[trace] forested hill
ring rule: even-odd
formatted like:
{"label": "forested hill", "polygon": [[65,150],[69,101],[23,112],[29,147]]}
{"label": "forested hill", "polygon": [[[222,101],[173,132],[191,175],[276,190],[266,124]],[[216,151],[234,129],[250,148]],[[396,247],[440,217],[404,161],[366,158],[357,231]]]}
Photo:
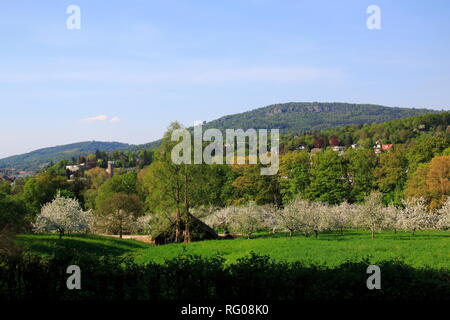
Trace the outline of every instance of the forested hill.
{"label": "forested hill", "polygon": [[309,102],[289,102],[291,103],[276,104],[238,114],[225,116],[206,124],[204,128],[218,128],[216,129],[239,128],[246,129],[250,128],[259,129],[267,129],[278,128],[282,134],[293,133],[297,134],[307,131],[338,127],[354,124],[376,123],[434,112],[434,110],[391,107],[387,107],[379,105],[365,104],[333,103]]}
{"label": "forested hill", "polygon": [[[283,135],[291,133],[298,134],[307,131],[341,127],[352,124],[358,124],[377,123],[435,112],[434,110],[390,107],[376,105],[339,103],[299,102],[290,102],[292,103],[276,104],[238,114],[230,115],[206,123],[204,128],[216,128],[221,130],[230,129],[247,129],[251,128],[260,129],[267,129],[278,128]],[[139,150],[156,148],[160,145],[161,139],[150,143],[139,145],[131,145],[126,143],[89,141],[42,149],[21,155],[0,159],[0,168],[14,168],[18,170],[38,171],[50,163],[60,160],[68,160],[93,153],[97,150],[109,152],[118,150],[135,152]]]}
{"label": "forested hill", "polygon": [[[300,134],[308,131],[321,130],[329,128],[336,128],[356,124],[363,124],[378,123],[426,114],[440,112],[435,110],[425,109],[404,108],[394,107],[387,107],[379,105],[367,104],[332,103],[310,102],[289,102],[291,103],[276,104],[252,110],[247,112],[225,116],[207,123],[203,126],[205,130],[211,128],[215,128],[220,130],[231,129],[242,129],[246,130],[250,128],[259,129],[280,129],[281,134]],[[161,140],[157,140],[146,144],[130,146],[127,150],[133,151],[145,149],[155,149],[161,144]]]}
{"label": "forested hill", "polygon": [[82,142],[58,146],[40,149],[25,154],[8,157],[9,158],[0,159],[0,168],[14,168],[17,170],[37,170],[47,165],[51,162],[55,162],[61,160],[69,160],[73,157],[78,158],[79,156],[86,155],[90,153],[94,153],[98,150],[110,152],[109,151],[121,150],[130,147],[129,144],[117,142],[110,142],[88,141],[86,142]]}

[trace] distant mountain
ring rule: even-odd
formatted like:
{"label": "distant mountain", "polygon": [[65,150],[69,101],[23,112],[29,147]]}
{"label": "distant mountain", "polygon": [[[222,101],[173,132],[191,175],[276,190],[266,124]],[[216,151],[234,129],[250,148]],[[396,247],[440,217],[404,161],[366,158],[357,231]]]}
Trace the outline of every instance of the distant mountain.
{"label": "distant mountain", "polygon": [[109,142],[90,141],[86,142],[82,142],[52,147],[41,149],[24,154],[8,157],[9,158],[0,159],[0,168],[14,168],[17,170],[37,170],[44,167],[50,163],[65,159],[70,159],[73,157],[77,158],[81,156],[93,153],[97,150],[104,151],[112,151],[125,149],[130,147],[129,144],[117,142]]}
{"label": "distant mountain", "polygon": [[292,133],[297,134],[307,131],[316,130],[320,130],[333,127],[339,127],[354,124],[376,123],[429,113],[438,112],[433,110],[425,109],[402,108],[368,104],[331,103],[309,102],[289,102],[291,103],[275,104],[242,113],[225,116],[207,123],[204,127],[207,128],[228,129],[226,128],[235,129],[239,128],[246,129],[252,128],[257,129],[267,129],[278,128],[282,134]]}
{"label": "distant mountain", "polygon": [[[276,104],[242,113],[225,116],[209,122],[204,125],[204,129],[215,128],[222,130],[229,129],[271,129],[278,128],[282,134],[292,133],[299,134],[307,131],[338,127],[354,124],[377,123],[430,113],[439,112],[434,110],[424,109],[402,108],[368,104],[331,103],[311,102],[292,102],[290,103]],[[132,151],[157,148],[160,144],[161,140],[149,143],[140,145],[133,145],[116,142],[105,142],[89,141],[37,150],[26,154],[0,159],[0,168],[15,168],[19,170],[37,170],[52,162],[88,154],[97,151],[113,151],[117,150]]]}
{"label": "distant mountain", "polygon": [[[291,103],[276,104],[252,110],[247,112],[225,116],[202,125],[204,130],[211,128],[218,129],[222,131],[226,129],[280,129],[280,134],[300,134],[307,131],[320,130],[336,127],[342,127],[354,124],[363,124],[378,123],[431,113],[438,113],[439,111],[428,109],[423,109],[391,107],[369,104],[329,103],[312,102],[289,102]],[[132,150],[147,149],[152,149],[157,148],[161,143],[161,139],[153,142],[141,145],[131,146]]]}

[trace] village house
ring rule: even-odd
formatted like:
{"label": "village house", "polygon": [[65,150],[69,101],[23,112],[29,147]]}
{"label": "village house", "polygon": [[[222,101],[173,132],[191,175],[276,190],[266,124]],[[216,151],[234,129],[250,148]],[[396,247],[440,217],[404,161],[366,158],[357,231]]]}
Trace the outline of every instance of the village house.
{"label": "village house", "polygon": [[393,144],[382,144],[381,148],[383,152],[384,151],[391,151],[393,147]]}
{"label": "village house", "polygon": [[388,152],[392,150],[393,146],[393,144],[382,144],[380,140],[379,140],[375,143],[377,144],[373,147],[374,149],[375,154],[379,154],[384,151],[384,152]]}
{"label": "village house", "polygon": [[73,181],[75,178],[80,176],[82,172],[83,168],[83,166],[81,165],[70,165],[66,166],[66,174],[67,178],[69,181]]}
{"label": "village house", "polygon": [[332,150],[340,153],[344,152],[345,148],[344,146],[332,146],[331,148]]}

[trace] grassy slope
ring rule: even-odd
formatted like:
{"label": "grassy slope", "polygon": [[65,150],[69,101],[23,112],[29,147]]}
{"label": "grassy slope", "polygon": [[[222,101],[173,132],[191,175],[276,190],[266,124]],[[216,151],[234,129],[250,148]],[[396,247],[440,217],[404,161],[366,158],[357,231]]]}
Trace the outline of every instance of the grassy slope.
{"label": "grassy slope", "polygon": [[408,233],[400,233],[386,232],[377,235],[375,241],[372,241],[368,232],[348,231],[344,236],[337,236],[333,234],[321,234],[318,239],[300,236],[290,239],[284,235],[280,234],[274,237],[262,235],[254,239],[248,240],[244,238],[226,241],[208,241],[193,243],[188,246],[181,244],[155,247],[135,252],[137,261],[142,262],[153,260],[162,261],[166,258],[175,256],[186,248],[188,253],[211,255],[219,252],[230,262],[248,254],[252,251],[262,254],[267,254],[276,259],[282,259],[290,261],[302,261],[307,264],[339,265],[349,259],[359,259],[369,256],[372,262],[394,258],[398,258],[415,267],[425,266],[450,268],[450,233],[435,231],[420,232],[414,238]]}
{"label": "grassy slope", "polygon": [[[76,248],[81,248],[100,255],[108,254],[129,255],[134,256],[137,262],[146,262],[151,261],[162,262],[167,258],[173,257],[184,251],[191,254],[208,255],[220,253],[230,262],[248,254],[252,251],[262,254],[267,254],[276,259],[282,259],[292,261],[300,260],[307,264],[313,263],[334,266],[349,260],[360,259],[369,256],[372,263],[383,260],[398,258],[415,267],[429,266],[435,268],[445,268],[450,269],[450,232],[438,231],[423,231],[412,237],[410,233],[400,232],[396,234],[392,232],[377,233],[375,241],[370,240],[370,233],[365,231],[348,231],[342,236],[337,236],[332,233],[319,235],[318,239],[299,236],[290,239],[284,234],[271,235],[261,234],[250,240],[243,238],[232,240],[204,241],[187,245],[181,244],[176,244],[161,246],[152,246],[132,240],[124,240],[87,235],[81,235],[64,239],[67,245]],[[59,241],[56,235],[45,236],[39,235],[20,235],[18,241],[39,254],[50,254],[55,246]]]}
{"label": "grassy slope", "polygon": [[123,255],[128,254],[140,249],[145,249],[149,247],[149,245],[133,240],[128,240],[116,238],[93,235],[87,235],[65,236],[61,241],[56,233],[49,235],[18,235],[18,243],[24,247],[29,249],[34,253],[45,256],[51,255],[62,242],[65,247],[80,251],[86,251],[99,256],[106,255]]}

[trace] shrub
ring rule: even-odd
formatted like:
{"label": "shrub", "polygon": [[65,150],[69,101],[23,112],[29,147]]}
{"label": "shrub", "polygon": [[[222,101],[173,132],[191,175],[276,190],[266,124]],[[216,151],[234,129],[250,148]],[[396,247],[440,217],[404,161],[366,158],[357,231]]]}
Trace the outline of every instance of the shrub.
{"label": "shrub", "polygon": [[[221,256],[205,257],[183,254],[162,264],[150,263],[145,265],[137,264],[130,258],[105,256],[96,258],[87,253],[78,254],[62,248],[57,255],[49,259],[28,256],[8,257],[0,255],[0,300],[110,300],[157,300],[246,301],[250,299],[261,301],[287,300],[304,301],[377,301],[450,300],[450,279],[447,270],[415,269],[398,261],[388,261],[376,263],[382,269],[382,290],[368,290],[366,286],[368,259],[360,261],[350,261],[333,268],[319,265],[306,266],[299,262],[286,262],[273,260],[267,256],[251,254],[228,266]],[[82,273],[82,290],[69,290],[65,287],[67,266],[74,264],[80,266]]]}

